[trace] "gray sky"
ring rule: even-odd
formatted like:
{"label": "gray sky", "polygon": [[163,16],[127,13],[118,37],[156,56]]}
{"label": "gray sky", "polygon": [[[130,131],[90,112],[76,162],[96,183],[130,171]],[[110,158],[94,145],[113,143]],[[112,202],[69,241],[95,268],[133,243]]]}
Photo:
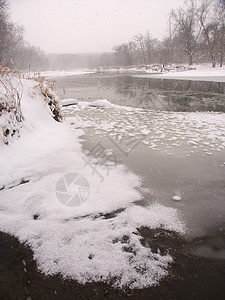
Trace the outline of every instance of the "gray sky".
{"label": "gray sky", "polygon": [[162,38],[166,33],[166,26],[170,9],[175,8],[182,5],[183,0],[9,0],[10,3],[11,17],[15,23],[25,26],[25,38],[31,44],[39,47],[48,53],[75,53],[98,52],[110,52],[113,46],[126,42],[138,33],[145,33],[149,30],[153,37]]}

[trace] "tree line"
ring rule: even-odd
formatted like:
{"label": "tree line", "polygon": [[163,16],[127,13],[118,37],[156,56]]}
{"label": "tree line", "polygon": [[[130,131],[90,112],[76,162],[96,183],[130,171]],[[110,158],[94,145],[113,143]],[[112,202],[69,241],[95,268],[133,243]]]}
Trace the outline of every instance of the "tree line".
{"label": "tree line", "polygon": [[167,36],[161,41],[151,36],[149,31],[145,35],[141,34],[136,35],[129,42],[118,45],[114,47],[114,51],[117,65],[128,66],[140,64],[151,64],[158,63],[162,64],[181,63],[189,63],[190,66],[194,63],[202,63],[210,61],[214,68],[216,64],[223,65],[225,57],[225,0],[186,0],[182,6],[175,10],[171,10],[168,21],[168,25]]}
{"label": "tree line", "polygon": [[113,66],[118,67],[127,67],[157,64],[163,65],[174,64],[187,64],[191,65],[195,63],[201,64],[210,62],[214,68],[216,65],[223,66],[225,59],[225,0],[186,0],[180,8],[171,11],[168,19],[166,36],[161,40],[152,37],[150,31],[145,34],[141,34],[136,35],[129,41],[113,47],[113,52],[100,54],[90,54],[74,55],[64,54],[54,56],[54,60],[50,57],[50,64],[53,68],[64,67],[72,63],[79,67],[86,67],[90,68],[105,67],[105,68]]}
{"label": "tree line", "polygon": [[47,59],[45,53],[38,48],[30,45],[25,41],[24,36],[24,30],[22,27],[15,24],[10,20],[7,0],[0,0],[0,63],[5,66],[9,67],[11,69],[22,70],[31,68],[33,69],[41,69],[42,67],[46,67]]}
{"label": "tree line", "polygon": [[191,66],[194,62],[199,64],[211,62],[214,68],[216,65],[223,66],[225,58],[225,0],[185,0],[183,5],[179,8],[170,12],[168,20],[166,36],[161,40],[152,37],[150,31],[145,34],[141,34],[136,35],[129,41],[113,47],[112,52],[99,54],[46,54],[38,48],[30,45],[24,39],[24,31],[22,27],[15,24],[9,19],[7,0],[0,0],[0,63],[14,69],[35,71],[39,70],[54,69],[91,68],[116,66],[117,67],[126,67],[130,66],[159,64],[163,65],[188,63]]}

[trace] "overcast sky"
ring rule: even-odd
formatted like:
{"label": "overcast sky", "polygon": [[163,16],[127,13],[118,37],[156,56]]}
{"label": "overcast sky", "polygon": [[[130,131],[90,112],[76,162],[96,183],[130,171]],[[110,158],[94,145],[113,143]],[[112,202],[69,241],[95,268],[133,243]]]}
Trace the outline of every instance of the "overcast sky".
{"label": "overcast sky", "polygon": [[99,52],[110,52],[113,46],[126,42],[138,33],[145,33],[149,30],[153,37],[161,38],[166,35],[166,26],[170,9],[175,8],[182,5],[183,0],[9,0],[12,20],[18,24],[23,25],[25,29],[25,38],[31,44],[39,47],[48,53],[76,53]]}

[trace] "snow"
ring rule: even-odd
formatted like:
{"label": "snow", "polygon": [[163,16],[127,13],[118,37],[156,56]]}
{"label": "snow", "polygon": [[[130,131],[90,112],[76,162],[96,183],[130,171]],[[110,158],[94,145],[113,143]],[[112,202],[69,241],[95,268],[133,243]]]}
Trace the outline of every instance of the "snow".
{"label": "snow", "polygon": [[[144,68],[141,69],[137,67],[129,68],[112,68],[101,70],[101,73],[123,73],[132,74],[132,76],[146,78],[158,78],[167,79],[188,80],[225,82],[225,67],[218,67],[212,68],[211,65],[195,65],[191,66],[191,71],[188,66],[180,66],[177,69],[176,66],[167,67],[167,71],[160,72],[161,68],[160,64],[159,67],[155,68],[149,70]],[[90,75],[95,74],[99,72],[98,70],[76,69],[77,70],[66,71],[62,70],[52,71],[44,71],[37,73],[30,72],[25,74],[26,76],[31,77],[35,77],[36,75],[46,77],[61,77],[81,75]],[[146,74],[141,74],[144,72]]]}
{"label": "snow", "polygon": [[[9,223],[8,227],[16,229],[10,232],[19,236],[21,241],[27,241],[34,251],[34,257],[38,263],[38,267],[47,275],[51,275],[60,273],[69,278],[75,279],[82,284],[93,281],[108,281],[113,280],[116,287],[142,288],[156,284],[161,278],[168,274],[167,267],[172,261],[172,257],[168,254],[164,256],[159,253],[153,253],[150,248],[147,248],[141,245],[140,238],[136,228],[142,224],[141,220],[143,214],[144,220],[144,225],[153,228],[159,227],[174,229],[174,225],[178,220],[178,225],[182,231],[184,226],[179,221],[175,210],[166,208],[158,205],[153,205],[152,207],[146,208],[135,206],[129,208],[114,218],[110,219],[105,219],[101,217],[88,217],[76,220],[71,219],[66,222],[44,218],[40,220],[34,221],[30,219],[24,220],[19,220],[13,216],[9,219]],[[141,267],[141,271],[137,269]]]}
{"label": "snow", "polygon": [[84,75],[88,75],[96,73],[93,71],[88,70],[84,69],[75,69],[77,70],[67,71],[62,70],[50,71],[44,71],[36,73],[32,72],[24,74],[27,75],[29,77],[35,77],[36,75],[46,77],[62,77],[71,76]]}
{"label": "snow", "polygon": [[192,66],[196,68],[196,70],[178,71],[169,72],[165,73],[150,74],[144,75],[132,75],[136,77],[147,78],[151,78],[172,79],[182,80],[205,81],[225,82],[225,67],[219,67],[213,68],[209,66],[200,66],[196,65],[198,66]]}
{"label": "snow", "polygon": [[[88,108],[95,108],[106,109],[111,108],[119,110],[127,109],[125,110],[129,111],[133,111],[135,110],[131,107],[125,107],[111,103],[111,102],[105,99],[100,99],[92,101],[86,102],[88,101],[79,101],[75,99],[64,99],[66,100],[61,100],[62,106],[66,106],[68,105],[64,105],[64,101],[70,103],[74,103],[77,105],[77,109],[80,110],[80,109],[82,110]],[[72,111],[74,108],[75,107],[71,107]],[[137,108],[136,111],[141,110]],[[69,107],[68,109],[70,109]]]}
{"label": "snow", "polygon": [[103,99],[102,101],[102,99],[100,100],[92,101],[89,105],[91,106],[98,107],[111,108],[116,106],[112,104],[108,101],[109,100]]}
{"label": "snow", "polygon": [[[46,275],[53,275],[60,274],[65,278],[72,278],[83,284],[94,281],[107,281],[117,287],[142,288],[157,284],[164,276],[168,275],[168,268],[173,260],[170,254],[162,255],[159,250],[156,254],[148,247],[142,246],[141,237],[137,229],[143,226],[153,229],[158,228],[175,231],[181,234],[185,233],[185,225],[176,209],[153,203],[146,207],[142,207],[137,204],[142,199],[141,188],[141,178],[130,172],[122,165],[117,165],[107,173],[103,166],[99,169],[104,176],[103,181],[84,161],[90,159],[82,152],[80,136],[84,133],[82,129],[75,129],[76,124],[70,125],[71,119],[64,123],[59,123],[53,120],[51,112],[36,82],[23,80],[24,90],[22,100],[23,126],[20,132],[20,137],[9,145],[0,145],[0,230],[18,237],[20,241],[29,245],[33,251],[39,269]],[[56,186],[58,181],[71,173],[81,174],[89,182],[90,192],[88,199],[81,206],[71,207],[63,205],[58,199],[56,193]],[[77,104],[76,106],[66,107],[65,110],[75,109],[86,110]],[[79,123],[79,116],[72,121]],[[111,124],[105,124],[105,128],[111,128]],[[88,106],[89,110],[99,110]],[[103,103],[108,107],[108,101]],[[104,216],[111,213],[111,217]]]}

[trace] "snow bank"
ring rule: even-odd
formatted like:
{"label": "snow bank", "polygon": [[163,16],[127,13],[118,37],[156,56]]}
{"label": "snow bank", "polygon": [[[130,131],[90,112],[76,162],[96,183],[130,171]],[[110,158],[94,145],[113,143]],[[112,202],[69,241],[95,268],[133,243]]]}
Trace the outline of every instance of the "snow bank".
{"label": "snow bank", "polygon": [[[65,124],[55,122],[52,117],[52,113],[35,82],[27,81],[21,104],[24,120],[20,139],[16,140],[9,146],[0,145],[0,230],[7,232],[18,237],[20,241],[28,244],[32,249],[39,268],[44,274],[49,275],[61,274],[64,278],[72,278],[83,284],[93,281],[106,281],[117,287],[142,288],[157,284],[168,272],[169,265],[173,260],[169,254],[154,253],[149,247],[144,247],[141,242],[141,237],[137,229],[143,226],[151,228],[162,228],[184,234],[185,226],[176,209],[165,207],[154,203],[148,207],[141,207],[133,203],[143,198],[138,189],[142,180],[121,166],[111,169],[102,182],[98,176],[86,165],[84,160],[88,159],[82,152],[79,137],[83,132]],[[56,185],[59,179],[72,172],[83,175],[89,183],[90,193],[88,199],[81,206],[69,207],[63,205],[56,196]]]}
{"label": "snow bank", "polygon": [[[86,75],[95,74],[95,72],[93,71],[85,70],[81,70],[77,69],[79,70],[69,71],[46,71],[38,72],[38,76],[49,77],[58,77],[71,76],[82,75]],[[30,72],[29,74],[27,73],[25,74],[30,77],[35,77],[36,75],[36,73]]]}
{"label": "snow bank", "polygon": [[184,80],[205,81],[225,82],[225,67],[219,68],[221,67],[211,68],[213,67],[201,66],[196,66],[196,70],[179,71],[177,72],[175,71],[171,72],[154,74],[142,75],[132,75],[136,77],[149,78],[154,78],[171,79]]}
{"label": "snow bank", "polygon": [[[66,106],[68,105],[64,105],[64,101],[70,103],[70,101],[73,105],[73,101],[76,105],[77,103],[77,109],[96,108],[103,108],[103,109],[107,108],[111,108],[123,110],[125,109],[127,111],[138,111],[142,109],[137,108],[133,108],[131,107],[118,105],[114,104],[109,101],[105,99],[100,99],[93,101],[88,101],[90,102],[84,101],[78,101],[74,99],[64,99],[66,100],[61,100],[62,106]],[[73,109],[74,109],[74,107],[70,108]]]}

